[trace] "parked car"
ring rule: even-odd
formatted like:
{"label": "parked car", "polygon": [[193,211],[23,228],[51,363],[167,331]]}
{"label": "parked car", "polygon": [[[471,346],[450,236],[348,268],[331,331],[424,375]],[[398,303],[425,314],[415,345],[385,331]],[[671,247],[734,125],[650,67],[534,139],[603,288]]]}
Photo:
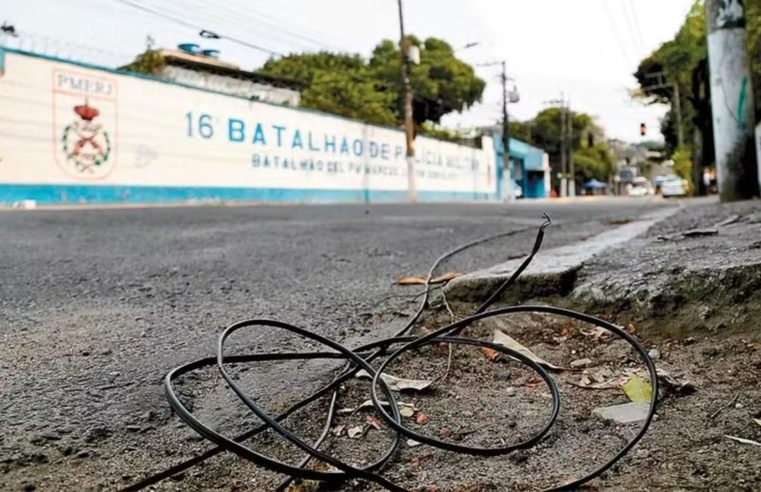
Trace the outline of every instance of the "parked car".
{"label": "parked car", "polygon": [[627,195],[635,197],[644,196],[652,194],[652,187],[647,179],[643,177],[639,177],[634,179],[630,185],[627,185]]}
{"label": "parked car", "polygon": [[689,189],[689,184],[687,180],[675,175],[670,175],[665,178],[661,184],[661,193],[664,198],[687,196]]}

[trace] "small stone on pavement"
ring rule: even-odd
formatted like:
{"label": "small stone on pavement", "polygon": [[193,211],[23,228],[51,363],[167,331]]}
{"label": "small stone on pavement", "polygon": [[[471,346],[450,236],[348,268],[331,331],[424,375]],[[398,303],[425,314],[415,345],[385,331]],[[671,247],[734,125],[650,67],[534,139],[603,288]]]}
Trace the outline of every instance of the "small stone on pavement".
{"label": "small stone on pavement", "polygon": [[650,404],[642,402],[631,402],[629,403],[616,405],[605,407],[600,407],[593,410],[594,413],[605,419],[614,421],[620,423],[629,423],[641,421],[646,419],[650,408]]}
{"label": "small stone on pavement", "polygon": [[592,360],[588,358],[581,358],[583,359],[578,359],[571,362],[570,365],[573,368],[578,368],[590,366],[592,364]]}

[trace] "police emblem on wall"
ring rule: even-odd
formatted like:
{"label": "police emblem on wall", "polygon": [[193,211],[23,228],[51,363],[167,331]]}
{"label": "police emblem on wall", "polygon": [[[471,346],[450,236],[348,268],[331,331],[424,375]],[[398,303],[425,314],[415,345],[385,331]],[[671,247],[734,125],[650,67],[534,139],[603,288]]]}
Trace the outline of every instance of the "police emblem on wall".
{"label": "police emblem on wall", "polygon": [[56,160],[66,173],[73,177],[85,180],[96,180],[105,179],[112,171],[116,162],[116,133],[117,129],[116,106],[116,90],[115,81],[98,76],[89,76],[83,73],[63,71],[53,71],[54,113],[54,140]]}
{"label": "police emblem on wall", "polygon": [[84,104],[75,106],[73,110],[79,118],[65,127],[62,138],[63,149],[67,160],[77,172],[93,176],[99,174],[100,169],[107,167],[111,152],[111,144],[108,131],[104,129],[102,124],[95,119],[99,116],[99,110],[89,105],[86,99]]}

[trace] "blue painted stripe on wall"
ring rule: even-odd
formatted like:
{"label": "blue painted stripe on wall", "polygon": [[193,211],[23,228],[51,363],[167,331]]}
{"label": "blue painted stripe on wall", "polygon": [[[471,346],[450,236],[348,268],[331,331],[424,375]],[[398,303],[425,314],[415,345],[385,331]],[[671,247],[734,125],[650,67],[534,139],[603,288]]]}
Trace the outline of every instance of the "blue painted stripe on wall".
{"label": "blue painted stripe on wall", "polygon": [[[226,187],[180,187],[109,185],[79,185],[57,184],[48,185],[30,184],[0,184],[0,204],[9,205],[22,200],[34,200],[39,204],[120,203],[161,203],[182,202],[192,200],[208,200],[311,203],[328,202],[402,202],[407,200],[407,191],[377,190],[333,190],[311,189],[238,188]],[[419,191],[418,196],[420,201],[498,201],[498,194],[455,192]]]}

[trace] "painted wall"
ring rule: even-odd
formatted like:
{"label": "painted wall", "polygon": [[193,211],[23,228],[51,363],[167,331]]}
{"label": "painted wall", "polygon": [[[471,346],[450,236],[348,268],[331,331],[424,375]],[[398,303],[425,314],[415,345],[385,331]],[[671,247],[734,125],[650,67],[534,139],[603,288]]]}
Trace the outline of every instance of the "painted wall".
{"label": "painted wall", "polygon": [[[0,79],[0,204],[31,198],[41,203],[186,200],[190,199],[322,201],[407,200],[407,182],[403,132],[394,129],[368,125],[350,119],[263,103],[134,75],[7,50],[3,54]],[[481,150],[423,137],[416,139],[417,166],[416,179],[420,200],[495,200],[499,198],[496,159],[491,138],[485,137]]]}

